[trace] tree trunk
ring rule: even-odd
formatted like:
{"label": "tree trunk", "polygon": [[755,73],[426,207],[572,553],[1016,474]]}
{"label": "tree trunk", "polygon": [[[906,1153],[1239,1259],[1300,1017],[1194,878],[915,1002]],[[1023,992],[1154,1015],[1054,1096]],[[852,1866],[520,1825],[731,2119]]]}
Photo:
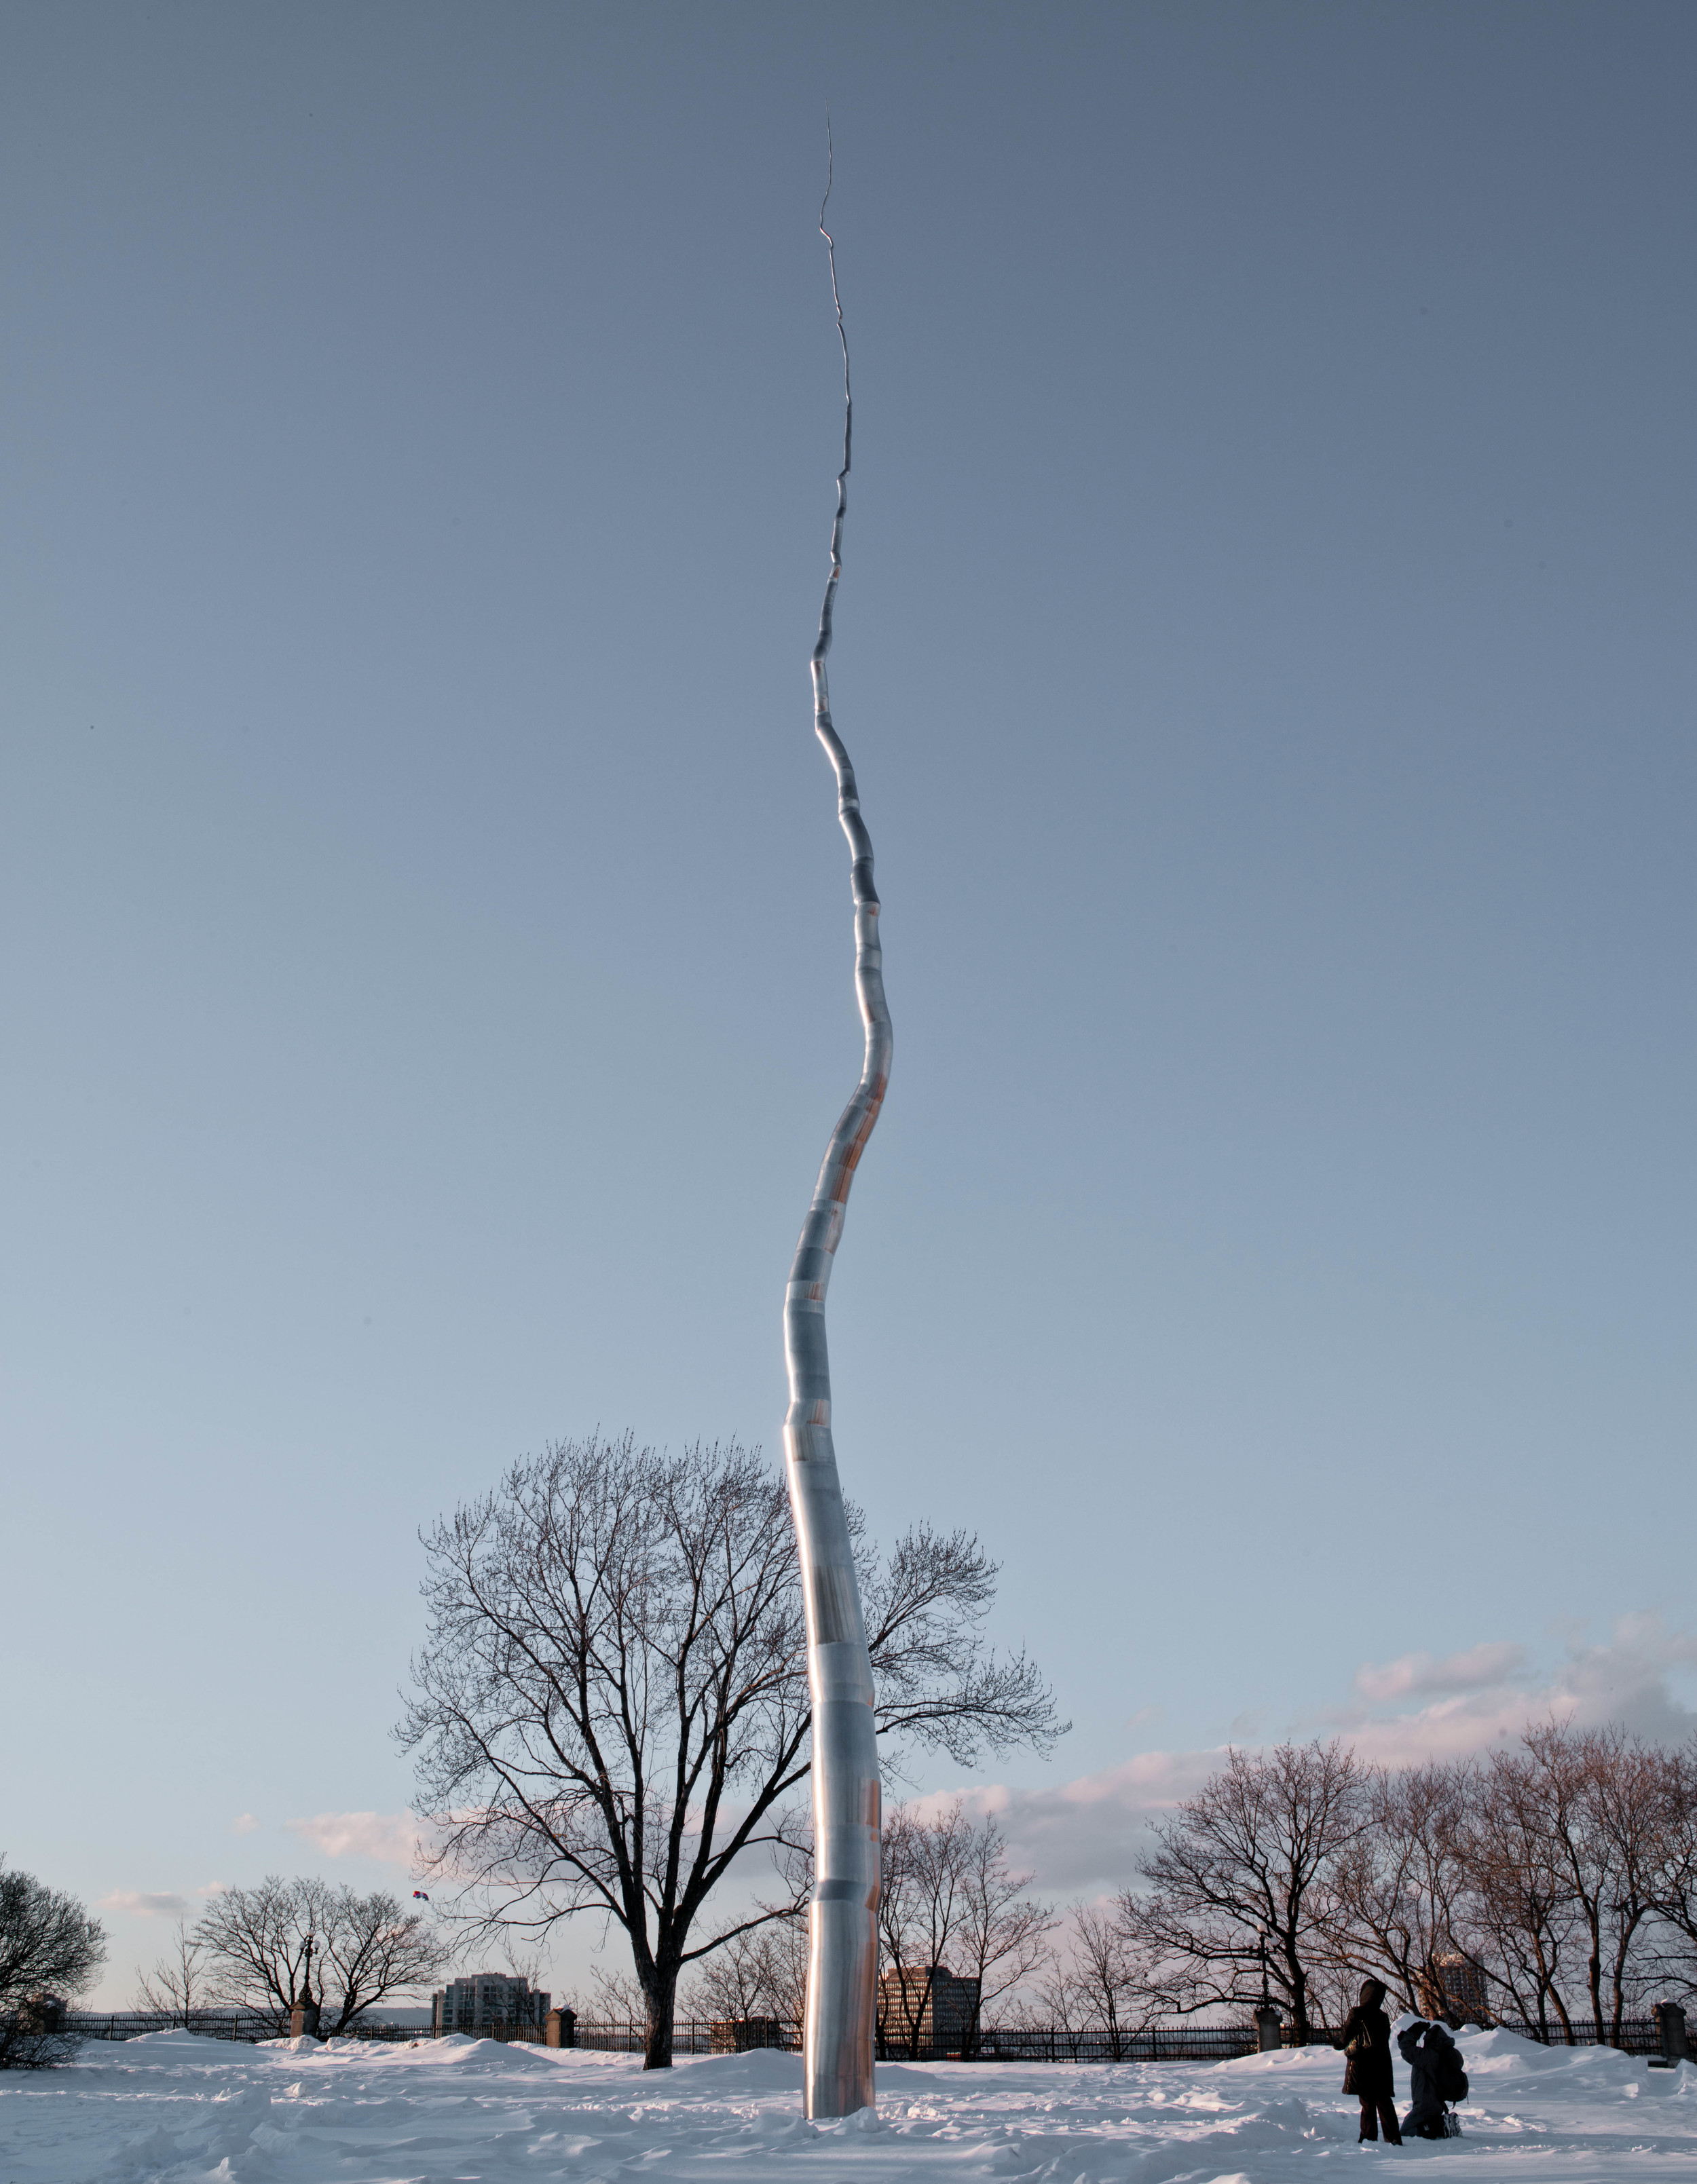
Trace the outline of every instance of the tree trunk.
{"label": "tree trunk", "polygon": [[1602,2001],[1602,1972],[1600,1940],[1594,1924],[1592,1930],[1592,1946],[1588,1964],[1588,1985],[1593,2008],[1593,2018],[1599,2043],[1602,2044],[1604,2038],[1604,2016]]}
{"label": "tree trunk", "polygon": [[1642,1912],[1633,1915],[1618,1941],[1612,1972],[1612,2003],[1611,2043],[1616,2049],[1623,2049],[1623,2025],[1625,2002],[1626,1973],[1630,1959],[1633,1939],[1644,1915]]}
{"label": "tree trunk", "polygon": [[907,1977],[898,1960],[896,1970],[901,1984],[902,2036],[905,2042],[907,2060],[914,2061],[919,2060],[921,2030],[929,1987],[929,1978],[926,1986],[921,1989],[917,2008]]}
{"label": "tree trunk", "polygon": [[673,2026],[678,1969],[676,1964],[656,1964],[642,1981],[646,2012],[644,2057],[644,2070],[670,2068],[673,2060]]}
{"label": "tree trunk", "polygon": [[1290,1986],[1293,2028],[1296,2045],[1304,2047],[1309,2044],[1311,2028],[1308,2012],[1306,1977],[1293,1948],[1287,1944],[1285,1951]]}

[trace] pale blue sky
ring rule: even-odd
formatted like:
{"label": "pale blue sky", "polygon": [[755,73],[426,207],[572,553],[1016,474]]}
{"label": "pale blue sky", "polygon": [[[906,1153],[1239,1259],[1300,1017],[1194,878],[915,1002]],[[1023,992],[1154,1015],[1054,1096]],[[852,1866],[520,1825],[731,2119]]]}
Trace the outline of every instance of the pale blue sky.
{"label": "pale blue sky", "polygon": [[[319,1861],[282,1826],[300,1814],[403,1809],[409,1777],[386,1740],[419,1618],[417,1528],[547,1438],[603,1427],[778,1443],[782,1280],[825,1135],[858,1066],[846,862],[807,691],[839,432],[837,362],[816,209],[829,96],[858,436],[833,688],[877,850],[897,1061],[832,1292],[840,1454],[875,1529],[970,1521],[1006,1564],[998,1628],[1047,1665],[1077,1727],[1053,1763],[1000,1770],[1031,1793],[1134,1758],[1320,1723],[1365,1660],[1603,1641],[1620,1616],[1658,1614],[1678,1685],[1690,1601],[1694,11],[1685,4],[959,6],[54,5],[0,24],[5,264],[5,1457],[11,1646],[0,1848],[61,1886],[169,1893]],[[120,1914],[113,1998],[162,1927]]]}

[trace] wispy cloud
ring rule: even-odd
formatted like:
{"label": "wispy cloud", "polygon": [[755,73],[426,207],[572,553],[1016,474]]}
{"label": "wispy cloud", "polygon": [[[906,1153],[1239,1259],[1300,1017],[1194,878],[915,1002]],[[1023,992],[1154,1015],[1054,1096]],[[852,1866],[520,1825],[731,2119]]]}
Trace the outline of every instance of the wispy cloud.
{"label": "wispy cloud", "polygon": [[145,1892],[114,1890],[97,1900],[97,1908],[111,1912],[144,1916],[181,1916],[191,1908],[190,1900],[181,1894],[167,1892]]}
{"label": "wispy cloud", "polygon": [[[1482,1645],[1436,1662],[1423,1653],[1358,1673],[1354,1688],[1362,1704],[1337,1709],[1325,1719],[1365,1758],[1388,1766],[1458,1758],[1516,1741],[1530,1722],[1553,1716],[1585,1727],[1611,1720],[1646,1738],[1666,1743],[1682,1741],[1697,1729],[1697,1715],[1675,1697],[1667,1680],[1673,1671],[1697,1665],[1697,1634],[1670,1630],[1658,1615],[1621,1618],[1609,1639],[1598,1646],[1571,1641],[1566,1658],[1553,1669],[1534,1667],[1525,1646]],[[1430,1702],[1412,1711],[1385,1715],[1373,1712],[1374,1702],[1429,1695]]]}
{"label": "wispy cloud", "polygon": [[245,1812],[235,1817],[230,1824],[230,1833],[238,1836],[243,1836],[256,1831],[261,1825],[260,1820],[253,1814]]}
{"label": "wispy cloud", "polygon": [[[1393,1766],[1462,1758],[1515,1741],[1531,1723],[1553,1716],[1585,1726],[1612,1720],[1654,1741],[1677,1742],[1697,1731],[1697,1714],[1675,1697],[1668,1680],[1675,1671],[1697,1667],[1697,1634],[1671,1630],[1654,1614],[1623,1618],[1600,1645],[1571,1641],[1564,1660],[1538,1667],[1527,1646],[1495,1641],[1439,1657],[1423,1652],[1357,1670],[1351,1701],[1288,1731],[1291,1736],[1340,1736],[1368,1762]],[[1017,1866],[1033,1871],[1038,1889],[1052,1892],[1114,1888],[1135,1879],[1136,1855],[1154,1823],[1223,1763],[1225,1746],[1191,1752],[1153,1752],[1051,1789],[974,1785],[960,1792],[970,1810],[999,1818]],[[1232,1724],[1234,1742],[1268,1733],[1240,1719]],[[952,1792],[919,1799],[922,1808],[941,1805]]]}
{"label": "wispy cloud", "polygon": [[1499,1684],[1525,1670],[1528,1649],[1516,1643],[1483,1643],[1437,1661],[1426,1652],[1411,1652],[1382,1666],[1365,1663],[1355,1674],[1354,1686],[1359,1696],[1371,1702],[1383,1702],[1404,1696],[1470,1692]]}
{"label": "wispy cloud", "polygon": [[[1004,1830],[1015,1865],[1034,1870],[1038,1887],[1051,1890],[1121,1884],[1133,1877],[1135,1855],[1156,1818],[1195,1791],[1220,1763],[1225,1747],[1188,1752],[1152,1752],[1053,1788],[1023,1789],[977,1785],[961,1792],[970,1811],[996,1816]],[[916,1800],[922,1810],[949,1802],[949,1792]]]}
{"label": "wispy cloud", "polygon": [[371,1812],[327,1813],[284,1821],[284,1828],[328,1858],[361,1858],[409,1868],[415,1861],[419,1837],[419,1823],[409,1811],[389,1815]]}

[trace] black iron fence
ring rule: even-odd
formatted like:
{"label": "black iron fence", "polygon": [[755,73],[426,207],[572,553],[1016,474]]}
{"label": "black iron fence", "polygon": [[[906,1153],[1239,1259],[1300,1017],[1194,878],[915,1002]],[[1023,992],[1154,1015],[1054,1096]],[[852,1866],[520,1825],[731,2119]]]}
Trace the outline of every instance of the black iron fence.
{"label": "black iron fence", "polygon": [[[908,2041],[881,2036],[877,2045],[879,2061],[936,2060],[1068,2063],[1205,2063],[1236,2059],[1258,2051],[1259,2042],[1254,2025],[1154,2025],[1115,2033],[1098,2027],[1003,2026],[984,2029],[970,2053],[922,2047],[916,2056]],[[70,2012],[64,2019],[64,2030],[85,2040],[118,2042],[161,2031],[182,2030],[226,2041],[252,2043],[280,2036],[276,2020],[263,2013],[198,2011],[188,2014]],[[799,2052],[801,2028],[792,2021],[758,2020],[759,2036],[740,2037],[734,2023],[689,2020],[674,2024],[673,2053],[701,2056],[759,2046]],[[1661,2031],[1654,2019],[1625,2020],[1616,2042],[1610,2025],[1573,2020],[1572,2045],[1615,2045],[1628,2054],[1651,2055],[1662,2053]],[[640,2053],[645,2047],[645,2028],[639,2022],[578,2020],[572,2044],[589,2052]],[[372,2022],[355,2025],[345,2036],[361,2041],[401,2043],[438,2038],[429,2028]],[[490,2024],[477,2036],[539,2044],[544,2034],[533,2024]],[[1554,2046],[1568,2044],[1563,2028],[1509,2022],[1501,2028],[1528,2040]],[[1331,2032],[1315,2027],[1309,2044],[1335,2046]],[[1285,2026],[1283,2044],[1294,2045],[1293,2029]]]}
{"label": "black iron fence", "polygon": [[[985,2030],[970,2053],[922,2043],[916,2054],[912,2042],[894,2034],[878,2039],[879,2060],[1097,2061],[1214,2061],[1253,2053],[1259,2042],[1253,2025],[1187,2025],[1111,2034],[1102,2031],[1021,2027]],[[209,2011],[173,2015],[161,2013],[70,2013],[64,2028],[84,2039],[120,2042],[149,2033],[181,2029],[216,2039],[253,2043],[280,2036],[276,2020],[261,2013]],[[673,2025],[673,2053],[681,2056],[771,2048],[799,2053],[802,2030],[794,2020],[751,2020],[746,2031],[734,2021],[679,2020]],[[570,2044],[591,2053],[642,2053],[646,2046],[646,2029],[640,2021],[578,2020]],[[430,2028],[385,2023],[361,2023],[343,2036],[366,2042],[401,2043],[439,2038]],[[507,2042],[540,2043],[545,2036],[536,2025],[489,2023],[475,2036]]]}
{"label": "black iron fence", "polygon": [[189,2030],[199,2036],[251,2044],[278,2036],[279,2025],[271,2016],[258,2012],[195,2010],[186,2014],[139,2012],[105,2013],[69,2011],[64,2020],[64,2029],[86,2040],[123,2041],[159,2031]]}
{"label": "black iron fence", "polygon": [[[1111,2062],[1209,2062],[1232,2059],[1256,2052],[1260,2043],[1255,2025],[1217,2025],[1153,2026],[1114,2031],[1098,2027],[1080,2028],[1021,2026],[988,2028],[980,2032],[974,2051],[962,2060],[1088,2063]],[[910,2059],[911,2047],[899,2040],[880,2044],[880,2059]]]}
{"label": "black iron fence", "polygon": [[1500,2029],[1535,2042],[1550,2046],[1614,2046],[1625,2053],[1642,2055],[1662,2053],[1661,2031],[1655,2019],[1623,2020],[1617,2041],[1611,2025],[1606,2022],[1599,2028],[1595,2020],[1571,2020],[1571,2041],[1557,2021],[1544,2027],[1526,2023],[1500,2021]]}

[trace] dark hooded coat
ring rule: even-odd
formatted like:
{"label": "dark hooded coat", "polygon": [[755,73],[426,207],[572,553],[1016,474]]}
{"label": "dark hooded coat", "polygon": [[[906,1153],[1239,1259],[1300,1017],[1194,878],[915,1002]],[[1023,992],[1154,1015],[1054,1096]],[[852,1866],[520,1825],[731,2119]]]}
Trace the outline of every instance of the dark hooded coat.
{"label": "dark hooded coat", "polygon": [[1393,2081],[1389,2020],[1382,2006],[1387,1991],[1382,1983],[1370,1980],[1363,1983],[1359,2004],[1351,2010],[1343,2027],[1342,2045],[1348,2051],[1343,2090],[1348,2095],[1393,2098]]}
{"label": "dark hooded coat", "polygon": [[1437,2072],[1443,2051],[1454,2049],[1454,2042],[1443,2024],[1415,2021],[1398,2036],[1397,2047],[1410,2068],[1412,2101],[1402,2126],[1405,2134],[1429,2137],[1441,2136],[1446,2101],[1438,2089]]}

